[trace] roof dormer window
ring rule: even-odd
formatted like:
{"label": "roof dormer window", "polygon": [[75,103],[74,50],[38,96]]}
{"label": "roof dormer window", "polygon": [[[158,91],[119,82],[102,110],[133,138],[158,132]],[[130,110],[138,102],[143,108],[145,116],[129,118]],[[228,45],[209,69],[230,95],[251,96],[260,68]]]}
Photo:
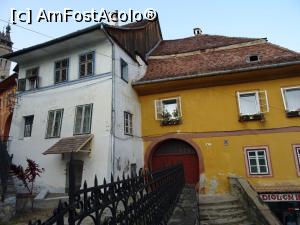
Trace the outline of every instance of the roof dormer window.
{"label": "roof dormer window", "polygon": [[260,61],[260,59],[259,55],[255,54],[257,55],[251,55],[247,56],[246,61],[247,62],[249,63],[258,62]]}

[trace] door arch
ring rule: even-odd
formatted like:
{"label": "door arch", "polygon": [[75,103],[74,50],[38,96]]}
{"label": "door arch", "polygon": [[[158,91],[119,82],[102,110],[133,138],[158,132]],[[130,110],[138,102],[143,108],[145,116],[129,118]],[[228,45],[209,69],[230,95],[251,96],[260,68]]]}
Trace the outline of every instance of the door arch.
{"label": "door arch", "polygon": [[199,160],[198,155],[196,151],[193,146],[186,142],[182,140],[174,139],[168,139],[158,144],[156,148],[153,151],[150,164],[153,171],[172,165],[179,163],[183,164],[186,183],[191,184],[196,184],[199,180]]}

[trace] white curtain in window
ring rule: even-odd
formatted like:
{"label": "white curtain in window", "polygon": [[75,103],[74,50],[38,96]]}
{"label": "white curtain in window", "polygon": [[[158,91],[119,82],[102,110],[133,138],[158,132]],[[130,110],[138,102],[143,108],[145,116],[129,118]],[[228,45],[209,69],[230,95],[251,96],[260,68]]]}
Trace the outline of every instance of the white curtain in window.
{"label": "white curtain in window", "polygon": [[296,111],[300,110],[300,88],[298,89],[293,89],[287,90],[285,91],[286,105],[288,111]]}
{"label": "white curtain in window", "polygon": [[260,113],[259,105],[256,93],[249,93],[245,94],[240,94],[240,111],[241,115],[252,115]]}

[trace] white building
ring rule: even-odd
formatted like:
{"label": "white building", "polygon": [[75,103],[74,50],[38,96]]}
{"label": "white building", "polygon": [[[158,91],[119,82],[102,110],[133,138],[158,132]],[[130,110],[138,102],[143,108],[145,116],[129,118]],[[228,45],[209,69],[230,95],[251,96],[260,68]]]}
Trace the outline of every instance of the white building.
{"label": "white building", "polygon": [[13,163],[25,165],[27,157],[34,160],[46,170],[38,181],[39,186],[47,188],[50,192],[64,192],[68,186],[68,171],[67,166],[70,158],[71,150],[76,162],[76,175],[78,187],[83,180],[87,180],[89,186],[93,184],[94,175],[97,175],[100,180],[113,174],[117,176],[123,173],[128,174],[143,166],[143,143],[141,137],[141,111],[137,96],[131,85],[131,81],[138,79],[144,74],[146,65],[143,59],[157,44],[162,38],[158,21],[152,22],[144,21],[137,23],[114,27],[109,25],[99,24],[64,36],[50,41],[2,56],[19,64],[19,78],[17,100],[17,104],[14,111],[10,133],[10,140],[9,151],[14,155]]}

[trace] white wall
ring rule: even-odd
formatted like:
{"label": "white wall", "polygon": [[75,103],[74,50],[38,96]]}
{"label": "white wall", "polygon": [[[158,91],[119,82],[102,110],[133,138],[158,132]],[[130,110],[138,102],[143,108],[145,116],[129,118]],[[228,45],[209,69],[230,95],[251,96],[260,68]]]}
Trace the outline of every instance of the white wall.
{"label": "white wall", "polygon": [[[107,151],[110,147],[110,128],[111,116],[110,112],[111,98],[111,76],[104,77],[71,85],[24,95],[20,96],[13,117],[10,134],[11,138],[11,142],[9,146],[9,151],[14,154],[13,163],[24,165],[26,158],[30,158],[39,163],[41,167],[45,168],[45,172],[39,180],[39,184],[43,186],[50,186],[55,191],[63,191],[65,187],[66,179],[65,173],[67,158],[63,159],[61,155],[43,155],[42,153],[58,141],[60,138],[45,139],[48,111],[50,110],[63,108],[64,110],[61,131],[61,137],[69,137],[73,136],[73,132],[75,112],[75,108],[77,105],[93,103],[93,108],[91,132],[94,136],[92,143],[92,151],[90,156],[85,153],[77,157],[84,160],[84,167],[83,176],[92,186],[95,173],[102,179],[108,175],[109,159],[110,156]],[[31,137],[23,137],[24,127],[24,117],[28,115],[34,115],[32,133]]]}
{"label": "white wall", "polygon": [[[125,175],[130,174],[130,164],[135,163],[137,166],[137,170],[143,167],[143,144],[141,130],[141,107],[139,102],[138,97],[131,85],[132,80],[137,79],[142,76],[145,65],[141,60],[141,65],[140,65],[125,53],[120,47],[115,47],[115,74],[116,92],[115,97],[116,112],[115,135],[115,175],[122,175],[123,171]],[[125,135],[124,132],[124,111],[127,111],[133,114],[133,136]],[[121,79],[121,67],[120,60],[121,58],[128,63],[128,69],[129,81],[128,83]]]}
{"label": "white wall", "polygon": [[112,55],[111,46],[110,42],[106,39],[98,43],[89,43],[84,47],[74,49],[70,49],[69,51],[56,55],[50,55],[34,61],[29,61],[23,64],[19,64],[19,78],[25,78],[26,74],[26,70],[35,67],[39,67],[39,87],[44,87],[54,85],[54,66],[55,62],[62,59],[69,58],[69,73],[68,80],[70,81],[79,79],[79,55],[92,51],[96,52],[95,53],[95,69],[94,74],[101,74],[111,72],[112,64]]}
{"label": "white wall", "polygon": [[[66,165],[68,161],[68,155],[62,158],[62,155],[43,155],[42,153],[58,141],[60,138],[55,138],[45,139],[46,131],[48,111],[63,108],[64,110],[61,131],[61,138],[65,137],[69,137],[73,136],[73,132],[75,112],[75,107],[79,105],[93,103],[93,108],[91,132],[94,136],[92,143],[92,151],[90,155],[81,153],[73,157],[84,161],[83,175],[83,179],[86,179],[89,185],[93,185],[94,174],[98,174],[99,182],[105,177],[109,177],[111,171],[110,154],[111,126],[112,60],[112,45],[107,39],[98,43],[90,44],[84,48],[76,49],[65,52],[59,55],[50,56],[19,65],[20,69],[19,78],[24,78],[26,69],[33,67],[39,66],[40,88],[36,90],[24,92],[18,95],[18,102],[14,111],[10,133],[11,139],[9,147],[9,151],[14,154],[13,162],[25,166],[26,158],[30,158],[36,161],[41,167],[45,168],[45,172],[38,180],[38,185],[42,186],[46,186],[52,191],[57,191],[62,192],[65,190],[66,178]],[[90,51],[95,51],[95,75],[87,77],[83,79],[79,79],[79,54]],[[70,58],[69,82],[57,85],[54,85],[54,62],[65,57]],[[24,138],[24,116],[34,115],[32,133],[31,137]]]}

